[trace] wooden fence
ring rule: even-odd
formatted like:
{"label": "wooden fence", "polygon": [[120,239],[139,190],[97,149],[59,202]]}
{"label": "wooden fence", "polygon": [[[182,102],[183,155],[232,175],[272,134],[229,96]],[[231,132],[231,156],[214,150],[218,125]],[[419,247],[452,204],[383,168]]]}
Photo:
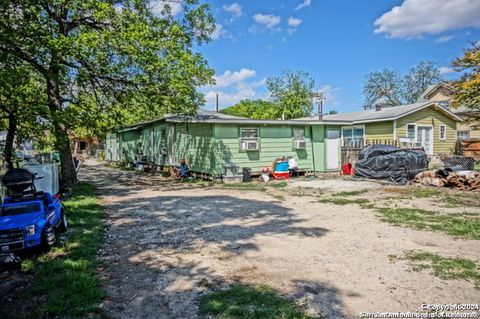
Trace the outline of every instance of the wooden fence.
{"label": "wooden fence", "polygon": [[472,139],[468,140],[462,141],[457,141],[455,148],[455,154],[464,156],[471,157],[477,160],[480,160],[480,139]]}
{"label": "wooden fence", "polygon": [[407,145],[398,141],[400,140],[376,139],[370,139],[372,140],[352,141],[344,141],[341,150],[341,159],[342,165],[349,163],[354,164],[358,159],[360,151],[366,147],[373,145],[389,145],[407,149],[418,149],[422,147],[418,145]]}

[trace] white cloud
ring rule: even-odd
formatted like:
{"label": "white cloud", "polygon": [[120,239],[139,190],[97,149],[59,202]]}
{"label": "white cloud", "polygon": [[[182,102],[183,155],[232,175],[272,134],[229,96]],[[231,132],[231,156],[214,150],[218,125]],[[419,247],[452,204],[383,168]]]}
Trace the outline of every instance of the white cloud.
{"label": "white cloud", "polygon": [[234,71],[226,70],[223,74],[215,76],[216,81],[216,85],[203,88],[207,105],[211,107],[215,105],[216,101],[216,96],[218,93],[219,99],[219,103],[222,108],[235,104],[244,99],[249,99],[266,98],[266,96],[259,95],[258,90],[262,90],[261,88],[265,86],[266,80],[265,78],[259,80],[255,80],[256,75],[256,71],[246,68],[241,68],[240,70]]}
{"label": "white cloud", "polygon": [[333,106],[338,104],[337,97],[337,92],[342,88],[338,87],[334,87],[331,85],[326,84],[328,85],[323,85],[319,88],[319,92],[323,93],[324,101],[324,105],[329,106]]}
{"label": "white cloud", "polygon": [[311,5],[311,0],[303,0],[303,2],[296,7],[295,10],[297,10],[297,11],[307,7]]}
{"label": "white cloud", "polygon": [[222,8],[224,8],[222,9],[233,16],[231,17],[237,18],[244,14],[243,13],[242,6],[239,4],[235,2],[233,3],[224,5]]}
{"label": "white cloud", "polygon": [[254,21],[259,24],[261,24],[267,27],[268,28],[272,28],[280,24],[281,20],[280,16],[276,16],[271,14],[262,14],[258,13],[253,16]]}
{"label": "white cloud", "polygon": [[219,99],[219,105],[223,108],[234,105],[242,100],[249,99],[253,99],[257,93],[251,89],[244,89],[242,90],[238,90],[232,93],[224,92],[226,91],[212,91],[214,90],[209,91],[205,94],[205,98],[207,105],[216,105],[216,96],[218,93]]}
{"label": "white cloud", "polygon": [[231,34],[220,24],[216,24],[215,27],[215,29],[211,36],[212,40],[216,40],[222,38],[231,38]]}
{"label": "white cloud", "polygon": [[480,1],[476,0],[404,0],[400,6],[396,6],[376,20],[374,24],[376,28],[374,33],[386,33],[388,37],[395,38],[407,38],[418,37],[427,34],[436,34],[447,31],[468,27],[476,27],[480,26]]}
{"label": "white cloud", "polygon": [[434,43],[441,44],[439,43],[444,43],[448,42],[454,38],[454,36],[452,35],[444,35],[439,37],[434,40]]}
{"label": "white cloud", "polygon": [[289,26],[294,27],[294,28],[299,26],[303,21],[301,19],[292,17],[289,17],[287,22]]}
{"label": "white cloud", "polygon": [[253,70],[245,68],[240,69],[242,70],[232,72],[232,71],[228,70],[223,73],[223,74],[219,76],[215,76],[216,86],[219,87],[225,87],[240,83],[240,82],[244,81],[249,78],[255,77],[257,73]]}
{"label": "white cloud", "polygon": [[444,66],[439,68],[438,69],[438,70],[441,76],[442,75],[449,74],[455,72],[451,67]]}
{"label": "white cloud", "polygon": [[150,2],[150,6],[153,14],[157,16],[162,16],[170,14],[170,15],[175,16],[182,12],[183,10],[182,1],[180,0],[153,0],[151,1]]}

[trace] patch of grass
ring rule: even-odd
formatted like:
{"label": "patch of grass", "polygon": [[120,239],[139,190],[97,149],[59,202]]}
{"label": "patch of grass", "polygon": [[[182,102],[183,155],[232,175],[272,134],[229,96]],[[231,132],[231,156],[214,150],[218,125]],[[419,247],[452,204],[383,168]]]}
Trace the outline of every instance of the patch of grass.
{"label": "patch of grass", "polygon": [[323,203],[328,203],[338,205],[346,205],[353,204],[364,205],[370,202],[369,201],[369,200],[361,198],[355,199],[351,199],[335,197],[336,198],[323,198],[319,200],[318,201],[318,202]]}
{"label": "patch of grass", "polygon": [[[39,257],[33,272],[32,289],[26,293],[34,296],[43,295],[46,301],[38,306],[32,316],[37,317],[76,316],[89,317],[93,315],[102,316],[102,312],[99,305],[104,296],[99,279],[96,273],[96,269],[99,265],[97,258],[97,252],[103,242],[104,234],[104,210],[99,199],[94,193],[94,188],[88,183],[79,183],[73,189],[71,197],[66,200],[64,204],[69,222],[69,229],[66,234],[65,244],[53,248],[48,252]],[[27,263],[23,266],[27,270],[33,267],[32,263]]]}
{"label": "patch of grass", "polygon": [[266,186],[262,184],[246,183],[228,183],[226,184],[221,184],[221,188],[229,189],[242,190],[249,190],[262,191],[266,191]]}
{"label": "patch of grass", "polygon": [[288,184],[287,182],[283,181],[275,183],[269,183],[268,185],[269,187],[278,188],[283,188],[287,186]]}
{"label": "patch of grass", "polygon": [[442,197],[442,202],[444,202],[445,203],[447,207],[453,208],[458,207],[480,207],[480,197],[478,194],[468,193],[463,193],[463,194],[447,195]]}
{"label": "patch of grass", "polygon": [[435,212],[414,208],[390,208],[386,207],[380,208],[375,208],[382,216],[382,220],[397,225],[407,226],[417,229],[424,229],[440,231],[450,235],[464,237],[472,239],[480,239],[480,217],[476,214],[440,214]]}
{"label": "patch of grass", "polygon": [[251,286],[235,285],[226,290],[217,291],[203,297],[200,301],[200,305],[199,309],[201,315],[208,315],[223,319],[236,318],[234,319],[249,318],[276,319],[278,318],[287,319],[303,319],[314,318],[303,313],[289,300],[280,296],[272,289],[264,285],[256,286]]}
{"label": "patch of grass", "polygon": [[443,257],[437,254],[428,252],[414,251],[410,251],[405,254],[405,257],[409,262],[414,271],[420,271],[424,269],[432,269],[434,276],[444,279],[460,279],[475,281],[476,286],[480,286],[480,265],[478,265],[473,261],[467,259],[456,257]]}
{"label": "patch of grass", "polygon": [[331,196],[355,196],[363,194],[368,192],[370,190],[364,189],[363,190],[349,191],[344,191],[337,193],[336,193]]}
{"label": "patch of grass", "polygon": [[415,188],[417,189],[412,189],[410,190],[412,195],[415,197],[420,198],[427,198],[439,196],[443,194],[444,194],[444,192],[440,190],[433,188]]}
{"label": "patch of grass", "polygon": [[27,260],[23,260],[21,264],[21,270],[24,272],[28,273],[32,273],[35,269],[35,261],[32,259],[25,259]]}

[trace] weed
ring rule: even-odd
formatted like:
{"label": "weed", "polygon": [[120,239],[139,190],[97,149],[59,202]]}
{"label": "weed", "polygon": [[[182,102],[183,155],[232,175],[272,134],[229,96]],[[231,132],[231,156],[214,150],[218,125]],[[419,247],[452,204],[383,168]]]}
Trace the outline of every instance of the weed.
{"label": "weed", "polygon": [[448,205],[446,206],[452,208],[459,207],[480,207],[480,196],[477,195],[479,194],[470,194],[466,193],[468,194],[455,194],[455,196],[449,195],[442,197],[442,201],[446,204]]}
{"label": "weed", "polygon": [[313,318],[303,313],[289,300],[278,295],[274,290],[269,287],[264,285],[256,286],[235,285],[226,290],[217,291],[203,297],[200,301],[200,314],[213,316],[224,319],[235,318],[259,318],[272,319],[276,318],[293,319],[304,319]]}
{"label": "weed", "polygon": [[345,205],[354,204],[363,205],[369,203],[369,200],[361,198],[357,199],[351,199],[341,198],[335,197],[337,198],[323,198],[319,200],[318,201],[318,202],[323,203],[328,203],[338,205]]}
{"label": "weed", "polygon": [[336,193],[331,196],[355,196],[363,194],[368,192],[370,190],[364,189],[363,190],[349,191],[344,191],[337,193]]}
{"label": "weed", "polygon": [[476,265],[475,262],[467,259],[456,257],[443,257],[437,254],[428,252],[414,251],[410,251],[405,254],[405,258],[409,261],[413,271],[420,271],[424,269],[432,269],[434,276],[444,279],[461,279],[474,281],[477,286],[480,286],[480,265]]}
{"label": "weed", "polygon": [[28,273],[32,273],[35,269],[35,261],[31,259],[25,259],[27,260],[23,260],[21,264],[21,270],[24,272]]}
{"label": "weed", "polygon": [[266,191],[266,186],[262,184],[246,183],[230,183],[228,184],[221,184],[221,188],[229,189],[242,190],[247,190],[262,191]]}
{"label": "weed", "polygon": [[386,221],[393,224],[407,226],[417,229],[422,229],[437,230],[453,236],[460,236],[473,239],[480,239],[480,220],[477,215],[463,214],[440,214],[435,212],[414,208],[392,208],[384,207],[375,209],[383,215],[382,220]]}
{"label": "weed", "polygon": [[288,184],[288,183],[284,181],[280,181],[282,182],[270,183],[268,185],[269,187],[278,188],[283,188],[287,186]]}

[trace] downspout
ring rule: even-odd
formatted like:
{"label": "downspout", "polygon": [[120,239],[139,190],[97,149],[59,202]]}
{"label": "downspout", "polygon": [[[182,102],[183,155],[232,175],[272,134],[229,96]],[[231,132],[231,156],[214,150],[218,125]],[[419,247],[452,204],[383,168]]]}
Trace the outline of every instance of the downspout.
{"label": "downspout", "polygon": [[314,143],[313,132],[313,128],[311,124],[309,125],[310,131],[311,146],[312,150],[312,162],[313,166],[314,176],[316,176],[316,168],[315,161],[316,163],[315,154]]}

